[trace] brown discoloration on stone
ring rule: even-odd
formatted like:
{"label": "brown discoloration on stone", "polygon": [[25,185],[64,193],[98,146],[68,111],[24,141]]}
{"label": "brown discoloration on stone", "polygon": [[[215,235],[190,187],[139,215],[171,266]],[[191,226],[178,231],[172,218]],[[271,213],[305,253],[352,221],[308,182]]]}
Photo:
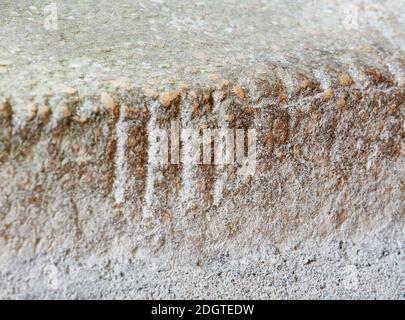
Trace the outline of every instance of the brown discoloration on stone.
{"label": "brown discoloration on stone", "polygon": [[66,106],[62,106],[58,108],[59,114],[59,119],[62,120],[69,119],[72,115],[72,111]]}
{"label": "brown discoloration on stone", "polygon": [[174,90],[172,91],[167,92],[163,94],[162,94],[159,100],[162,107],[167,108],[169,108],[171,105],[179,100],[181,96],[179,92]]}
{"label": "brown discoloration on stone", "polygon": [[279,84],[276,85],[276,91],[277,97],[279,102],[286,102],[288,98],[286,94],[285,95],[285,90],[283,85],[279,83]]}
{"label": "brown discoloration on stone", "polygon": [[10,103],[6,100],[4,101],[0,101],[0,118],[3,118],[7,120],[11,119],[12,115],[12,111]]}
{"label": "brown discoloration on stone", "polygon": [[41,122],[44,123],[48,121],[51,115],[51,109],[46,105],[40,105],[38,109],[38,115]]}
{"label": "brown discoloration on stone", "polygon": [[[95,213],[113,215],[113,226],[102,226],[118,233],[131,221],[131,227],[140,225],[150,234],[159,234],[160,238],[155,241],[154,236],[142,240],[158,252],[167,248],[165,243],[175,243],[181,239],[194,239],[199,248],[201,256],[208,253],[206,247],[222,240],[226,246],[232,247],[232,241],[240,241],[242,247],[251,245],[241,240],[255,219],[254,226],[259,226],[255,235],[262,241],[283,241],[300,232],[305,214],[315,221],[322,221],[322,236],[327,238],[335,235],[339,228],[346,228],[349,217],[356,220],[363,212],[350,198],[355,192],[356,188],[365,191],[361,184],[372,180],[371,175],[378,175],[383,165],[381,159],[394,164],[403,153],[403,146],[400,142],[400,105],[392,102],[385,87],[379,96],[377,92],[381,86],[376,86],[368,91],[359,88],[359,96],[354,89],[336,87],[337,103],[324,103],[333,97],[332,89],[320,94],[309,90],[311,85],[305,84],[305,97],[291,94],[291,104],[285,105],[276,101],[285,101],[273,87],[260,89],[256,98],[247,97],[243,102],[231,92],[224,104],[211,108],[217,101],[211,101],[208,88],[198,88],[193,92],[184,92],[196,117],[191,122],[200,128],[216,128],[219,118],[215,110],[225,107],[225,121],[231,122],[230,127],[257,128],[259,135],[259,163],[253,180],[246,184],[232,165],[222,172],[215,166],[201,165],[191,169],[191,174],[182,176],[184,169],[181,164],[170,166],[156,173],[164,178],[162,182],[158,177],[153,185],[155,206],[151,220],[143,219],[143,201],[148,170],[148,103],[152,102],[143,95],[127,98],[126,93],[120,98],[120,110],[128,124],[124,158],[126,170],[125,203],[119,206],[111,204],[114,187],[115,164],[117,153],[117,117],[90,117],[87,126],[73,125],[63,132],[69,134],[74,152],[68,155],[70,148],[61,148],[62,140],[57,142],[53,158],[45,172],[53,177],[51,181],[65,180],[60,188],[76,184],[91,196],[101,194],[104,202],[94,209],[91,216],[96,219]],[[184,177],[191,177],[193,186],[201,193],[186,203],[188,215],[178,218],[176,209],[185,209],[180,202]],[[158,125],[166,129],[171,121],[179,118],[178,105],[171,103],[171,108],[159,108]],[[73,143],[86,129],[98,136],[82,149],[88,148],[90,153],[83,156],[81,152],[76,152],[77,142]],[[379,151],[376,162],[363,177],[356,169],[364,167],[376,143]],[[87,209],[80,206],[86,201],[76,202],[78,207],[70,212],[77,226],[77,210],[82,216]],[[177,229],[172,234],[171,229],[181,219],[190,219],[184,225],[191,226],[192,230]],[[33,152],[24,146],[19,161],[30,161]],[[378,130],[373,137],[366,136],[374,129],[373,117],[378,117]],[[369,114],[366,104],[379,109],[374,116]],[[364,142],[359,152],[355,146],[360,135]],[[343,157],[336,162],[332,152],[339,152]],[[82,229],[91,219],[87,216],[80,224]],[[71,118],[79,124],[83,121],[77,115]],[[340,202],[348,203],[347,208],[340,210]],[[82,163],[93,163],[86,169],[81,169]],[[29,198],[30,203],[41,205],[40,201]],[[314,228],[305,225],[313,235],[318,224]],[[133,101],[132,105],[125,104],[121,99]],[[373,207],[375,201],[367,201],[367,206]],[[326,206],[331,200],[335,201],[330,209]],[[225,184],[219,190],[218,179]],[[253,193],[260,201],[251,201]],[[219,197],[219,205],[214,205],[215,197]],[[65,178],[66,172],[72,173],[69,179]],[[100,242],[109,246],[109,239]],[[391,87],[390,92],[399,90],[395,87]],[[382,135],[388,136],[387,141],[383,141]],[[24,188],[24,183],[20,183],[17,188]],[[68,105],[73,111],[77,105]],[[354,174],[359,174],[359,180],[355,180]],[[300,204],[298,208],[288,203]],[[96,184],[92,175],[98,179]],[[215,228],[211,228],[208,219]],[[344,103],[338,102],[343,97]],[[28,145],[34,140],[27,140]],[[39,108],[38,117],[42,114]]]}
{"label": "brown discoloration on stone", "polygon": [[239,99],[243,100],[247,97],[246,96],[244,89],[239,85],[237,85],[233,87],[233,91],[234,93]]}
{"label": "brown discoloration on stone", "polygon": [[[13,148],[13,145],[11,141],[12,131],[12,113],[11,106],[7,100],[0,100],[0,180],[7,178],[1,175],[1,166],[9,157]],[[0,190],[2,187],[0,182],[0,184]],[[4,208],[5,211],[5,206]]]}
{"label": "brown discoloration on stone", "polygon": [[275,139],[276,143],[282,144],[286,143],[289,135],[289,116],[287,112],[282,112],[273,122],[273,132]]}
{"label": "brown discoloration on stone", "polygon": [[366,68],[364,71],[365,75],[371,77],[372,80],[376,83],[378,83],[382,81],[383,80],[383,76],[380,71],[377,70],[373,68]]}
{"label": "brown discoloration on stone", "polygon": [[71,119],[74,119],[72,120],[81,125],[82,125],[86,124],[89,120],[90,119],[79,117],[80,116],[75,116]]}
{"label": "brown discoloration on stone", "polygon": [[345,86],[351,86],[353,84],[353,80],[351,78],[348,74],[344,73],[345,74],[340,75],[339,80],[340,85]]}
{"label": "brown discoloration on stone", "polygon": [[230,122],[234,121],[235,117],[233,114],[228,114],[224,116],[224,120],[228,122]]}
{"label": "brown discoloration on stone", "polygon": [[272,151],[274,146],[274,135],[272,134],[268,134],[268,135],[264,137],[264,142],[267,147]]}
{"label": "brown discoloration on stone", "polygon": [[313,80],[311,79],[305,79],[301,81],[299,91],[300,92],[304,90],[314,90],[318,88],[319,86],[319,84]]}
{"label": "brown discoloration on stone", "polygon": [[336,105],[339,109],[344,110],[346,110],[347,104],[346,99],[346,95],[342,94],[343,95],[340,95],[336,101]]}
{"label": "brown discoloration on stone", "polygon": [[354,102],[358,102],[361,101],[362,97],[362,95],[360,91],[359,90],[355,90],[351,93],[351,97]]}
{"label": "brown discoloration on stone", "polygon": [[139,215],[142,209],[145,194],[146,179],[148,171],[148,133],[147,128],[148,124],[148,120],[150,116],[147,108],[142,108],[132,106],[128,106],[128,108],[126,117],[128,121],[127,138],[127,143],[125,151],[125,163],[131,175],[132,179],[129,180],[126,186],[125,195],[126,196],[132,199],[133,204],[137,210],[131,213],[132,218]]}
{"label": "brown discoloration on stone", "polygon": [[347,216],[345,210],[343,209],[338,209],[335,216],[336,228],[340,228],[341,226],[344,222],[345,221]]}
{"label": "brown discoloration on stone", "polygon": [[106,92],[102,92],[101,95],[101,100],[103,104],[106,111],[113,117],[117,117],[118,112],[118,108],[115,102],[111,96],[107,93]]}
{"label": "brown discoloration on stone", "polygon": [[338,178],[336,184],[336,189],[340,190],[343,186],[345,183],[347,179],[347,177],[346,176],[342,176]]}
{"label": "brown discoloration on stone", "polygon": [[26,120],[29,122],[33,120],[36,116],[38,108],[34,104],[30,103],[32,104],[28,104],[25,108],[26,116]]}
{"label": "brown discoloration on stone", "polygon": [[203,102],[204,104],[209,106],[212,107],[214,102],[213,100],[212,93],[212,92],[213,91],[209,90],[203,93]]}
{"label": "brown discoloration on stone", "polygon": [[144,88],[143,91],[144,95],[149,98],[154,99],[158,98],[159,95],[158,92],[150,88]]}
{"label": "brown discoloration on stone", "polygon": [[332,89],[327,89],[327,90],[323,92],[322,97],[323,100],[326,101],[330,100],[333,96],[333,94],[334,94]]}
{"label": "brown discoloration on stone", "polygon": [[115,124],[111,124],[109,125],[110,129],[109,136],[106,148],[106,157],[109,168],[109,169],[106,173],[105,177],[105,181],[106,189],[105,196],[110,196],[112,192],[114,183],[116,167],[115,169],[115,161],[117,145],[116,134],[116,129]]}
{"label": "brown discoloration on stone", "polygon": [[303,89],[307,89],[311,87],[311,81],[308,79],[306,79],[302,81],[300,85],[300,88]]}
{"label": "brown discoloration on stone", "polygon": [[245,106],[242,108],[244,112],[248,115],[252,115],[256,114],[260,112],[260,110],[249,106]]}
{"label": "brown discoloration on stone", "polygon": [[[365,75],[374,83],[372,84],[381,84],[390,85],[395,85],[394,76],[390,73],[388,73],[385,71],[374,68],[366,68],[364,71]],[[399,83],[398,86],[404,85],[400,83]]]}
{"label": "brown discoloration on stone", "polygon": [[228,91],[221,91],[219,96],[218,99],[219,102],[223,102],[228,96],[229,95]]}
{"label": "brown discoloration on stone", "polygon": [[191,107],[192,109],[192,115],[194,116],[198,116],[199,114],[200,105],[197,103],[193,103]]}

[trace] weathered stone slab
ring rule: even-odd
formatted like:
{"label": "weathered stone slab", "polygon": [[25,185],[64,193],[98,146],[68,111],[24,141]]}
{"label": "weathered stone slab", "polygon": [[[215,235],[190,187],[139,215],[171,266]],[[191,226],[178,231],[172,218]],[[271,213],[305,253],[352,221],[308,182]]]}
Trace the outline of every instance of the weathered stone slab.
{"label": "weathered stone slab", "polygon": [[[54,7],[45,1],[1,2],[0,46],[0,298],[403,298],[404,202],[404,127],[404,1],[371,2],[303,1],[175,1],[84,1],[59,3]],[[209,136],[222,129],[241,129],[255,133],[255,144],[245,136],[224,164],[217,164],[216,141]],[[248,171],[234,158],[239,151],[255,151],[253,171]],[[168,140],[167,164],[157,164],[159,143]],[[181,130],[189,128],[198,133],[197,148],[203,151],[194,159],[193,138]]]}

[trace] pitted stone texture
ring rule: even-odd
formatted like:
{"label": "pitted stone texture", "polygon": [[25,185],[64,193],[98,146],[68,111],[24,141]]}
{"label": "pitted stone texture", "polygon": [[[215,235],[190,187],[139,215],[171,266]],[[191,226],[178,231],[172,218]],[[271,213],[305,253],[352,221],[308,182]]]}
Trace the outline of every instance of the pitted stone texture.
{"label": "pitted stone texture", "polygon": [[[59,30],[52,32],[43,29],[42,0],[28,3],[3,2],[0,7],[6,18],[0,22],[0,96],[0,298],[399,298],[403,298],[404,202],[404,127],[403,42],[403,1],[353,2],[358,14],[357,27],[348,31],[346,6],[335,2],[236,1],[212,2],[158,1],[105,3],[101,1],[72,1],[58,4]],[[175,120],[185,128],[252,128],[257,130],[257,167],[254,175],[241,178],[238,166],[190,165],[184,163],[190,156],[185,145],[181,146],[181,163],[161,168],[152,167],[151,132],[155,128],[169,129]]]}

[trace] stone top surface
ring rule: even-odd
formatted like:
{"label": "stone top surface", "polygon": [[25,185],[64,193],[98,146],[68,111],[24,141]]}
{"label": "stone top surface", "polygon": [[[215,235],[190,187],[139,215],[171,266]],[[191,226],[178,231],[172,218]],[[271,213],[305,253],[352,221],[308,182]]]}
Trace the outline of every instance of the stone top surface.
{"label": "stone top surface", "polygon": [[[370,65],[388,69],[400,83],[403,79],[403,63],[405,39],[405,0],[377,1],[273,1],[258,0],[250,1],[228,0],[185,1],[151,0],[138,1],[124,0],[118,1],[92,0],[56,1],[56,7],[48,6],[50,1],[17,1],[3,0],[0,4],[0,96],[8,98],[15,107],[30,101],[43,104],[43,96],[65,94],[77,89],[79,96],[99,96],[101,90],[108,90],[112,83],[127,81],[142,88],[149,87],[162,91],[187,85],[192,86],[214,83],[222,78],[247,84],[254,75],[261,74],[267,77],[280,77],[287,86],[292,83],[297,74],[309,74],[322,82],[322,75],[330,69],[346,69],[355,81],[357,66]],[[53,31],[52,17],[54,7],[57,13],[57,28]]]}

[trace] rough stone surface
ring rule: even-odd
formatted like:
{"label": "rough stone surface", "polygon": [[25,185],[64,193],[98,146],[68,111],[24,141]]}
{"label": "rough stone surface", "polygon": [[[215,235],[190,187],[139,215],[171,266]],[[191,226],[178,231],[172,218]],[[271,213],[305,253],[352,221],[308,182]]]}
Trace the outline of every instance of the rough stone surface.
{"label": "rough stone surface", "polygon": [[[259,298],[327,298],[404,299],[405,150],[404,59],[405,1],[220,1],[58,1],[58,30],[44,29],[47,1],[1,1],[0,6],[0,274],[0,298]],[[181,163],[158,168],[152,165],[150,131],[156,128],[169,129],[175,119],[184,127],[257,129],[257,165],[255,173],[242,179],[237,165],[188,165],[188,149],[181,147]]]}

